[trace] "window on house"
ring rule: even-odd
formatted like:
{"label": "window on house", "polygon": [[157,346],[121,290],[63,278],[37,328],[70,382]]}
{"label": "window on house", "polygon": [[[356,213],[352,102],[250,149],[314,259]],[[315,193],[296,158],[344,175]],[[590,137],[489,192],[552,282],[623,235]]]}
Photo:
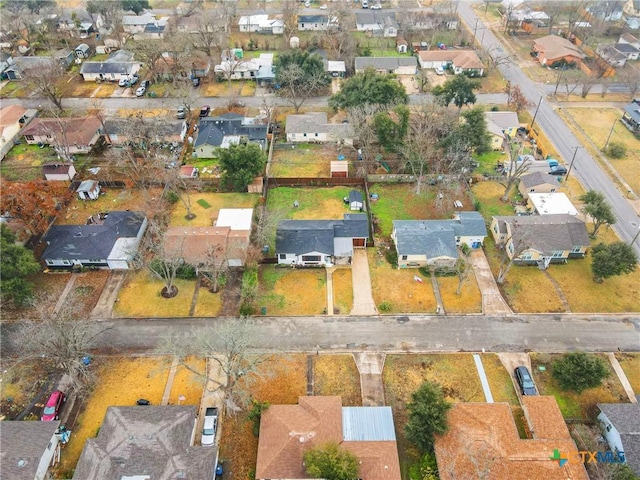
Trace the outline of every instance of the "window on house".
{"label": "window on house", "polygon": [[571,253],[581,253],[582,251],[582,247],[578,246],[577,247],[573,247],[571,251]]}
{"label": "window on house", "polygon": [[513,254],[514,250],[513,244],[511,242],[508,246],[509,252]]}
{"label": "window on house", "polygon": [[559,258],[564,256],[564,252],[562,251],[553,251],[552,256],[552,258]]}
{"label": "window on house", "polygon": [[528,191],[531,192],[535,192],[535,188],[532,188]]}
{"label": "window on house", "polygon": [[554,192],[556,192],[556,190],[557,189],[553,188],[549,191]]}
{"label": "window on house", "polygon": [[286,259],[286,254],[279,254],[279,259],[283,260]]}
{"label": "window on house", "polygon": [[25,138],[29,141],[34,141],[34,137],[31,135],[26,135]]}
{"label": "window on house", "polygon": [[609,432],[612,430],[612,426],[613,425],[609,424],[606,427],[606,431]]}
{"label": "window on house", "polygon": [[314,137],[318,137],[318,133],[313,134],[316,136]]}
{"label": "window on house", "polygon": [[402,260],[406,261],[408,258],[408,256],[407,255],[403,255],[402,258]]}
{"label": "window on house", "polygon": [[307,137],[307,133],[305,133],[304,132],[303,137]]}
{"label": "window on house", "polygon": [[302,261],[305,262],[320,262],[322,258],[321,256],[317,255],[305,255],[307,256],[302,256]]}
{"label": "window on house", "polygon": [[530,260],[533,258],[533,254],[529,252],[528,252],[521,254],[520,257],[523,260]]}

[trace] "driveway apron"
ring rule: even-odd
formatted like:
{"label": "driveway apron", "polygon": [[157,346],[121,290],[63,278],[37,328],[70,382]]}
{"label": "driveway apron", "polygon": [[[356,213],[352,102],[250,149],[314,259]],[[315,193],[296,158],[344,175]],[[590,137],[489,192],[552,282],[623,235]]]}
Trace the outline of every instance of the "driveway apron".
{"label": "driveway apron", "polygon": [[385,358],[385,354],[381,353],[365,352],[353,353],[360,376],[362,402],[363,406],[385,406],[384,389],[382,378],[382,374]]}
{"label": "driveway apron", "polygon": [[352,259],[352,273],[353,297],[354,305],[350,315],[377,315],[378,313],[373,299],[371,287],[371,281],[369,268],[367,254],[365,249],[355,249]]}

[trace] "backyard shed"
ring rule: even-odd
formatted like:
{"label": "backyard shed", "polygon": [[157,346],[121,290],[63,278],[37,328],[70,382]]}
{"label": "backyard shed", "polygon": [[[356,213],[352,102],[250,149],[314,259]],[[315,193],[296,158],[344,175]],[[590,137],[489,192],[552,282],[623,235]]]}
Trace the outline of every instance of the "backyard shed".
{"label": "backyard shed", "polygon": [[344,161],[330,161],[330,177],[348,177],[348,162],[343,160]]}
{"label": "backyard shed", "polygon": [[364,209],[364,204],[363,197],[362,193],[356,190],[349,191],[348,201],[350,210],[354,210],[358,211]]}
{"label": "backyard shed", "polygon": [[100,186],[98,181],[94,180],[86,180],[82,181],[76,191],[78,193],[78,197],[83,200],[96,200],[100,193]]}
{"label": "backyard shed", "polygon": [[75,57],[79,59],[85,59],[89,58],[91,54],[91,50],[90,46],[84,43],[82,43],[75,48],[74,53]]}

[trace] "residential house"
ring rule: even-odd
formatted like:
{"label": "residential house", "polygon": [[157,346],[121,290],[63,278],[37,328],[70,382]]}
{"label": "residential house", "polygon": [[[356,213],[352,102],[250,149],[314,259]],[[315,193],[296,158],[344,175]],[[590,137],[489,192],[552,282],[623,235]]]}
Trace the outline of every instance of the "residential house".
{"label": "residential house", "polygon": [[133,53],[123,50],[110,53],[107,59],[103,61],[84,61],[80,69],[80,74],[85,81],[106,81],[117,82],[123,77],[129,77],[138,73],[141,67],[141,62],[135,61]]}
{"label": "residential house", "polygon": [[[579,213],[565,193],[559,192],[551,192],[547,193],[541,192],[530,192],[528,195],[528,205],[533,211],[539,215],[550,215],[565,214],[575,216]],[[549,177],[554,178],[552,175],[546,175]]]}
{"label": "residential house", "polygon": [[453,267],[458,257],[458,247],[464,243],[471,248],[478,248],[482,246],[487,233],[484,220],[478,212],[473,211],[457,212],[451,220],[394,220],[391,237],[394,242],[398,257],[398,268],[412,268],[429,266],[436,267]]}
{"label": "residential house", "polygon": [[[157,144],[177,143],[185,140],[187,131],[188,123],[186,120],[179,120],[163,119],[163,121],[154,122],[152,127],[148,133],[151,137],[151,142]],[[104,121],[105,135],[106,139],[110,144],[118,146],[126,145],[133,140],[129,135],[129,122],[125,119],[109,119]]]}
{"label": "residential house", "polygon": [[76,190],[76,191],[80,200],[97,200],[100,194],[101,186],[97,180],[85,180],[80,183]]}
{"label": "residential house", "polygon": [[5,72],[12,64],[13,66],[14,61],[13,57],[9,54],[4,52],[0,52],[0,80],[5,80],[9,78]]}
{"label": "residential house", "polygon": [[217,148],[225,148],[243,142],[249,142],[256,143],[264,150],[267,145],[267,125],[262,123],[256,118],[250,118],[234,113],[228,113],[217,117],[208,117],[200,119],[197,131],[197,137],[194,143],[194,152],[197,158],[215,158]]}
{"label": "residential house", "polygon": [[60,153],[79,154],[87,154],[98,141],[102,134],[101,123],[97,116],[87,117],[36,118],[29,125],[22,129],[22,134],[28,144],[43,144],[50,145]]}
{"label": "residential house", "polygon": [[214,479],[218,456],[217,446],[196,446],[194,442],[198,422],[197,407],[192,405],[148,406],[113,406],[109,407],[96,437],[87,439],[73,476],[73,480],[87,480],[102,479],[106,480],[137,479]]}
{"label": "residential house", "polygon": [[325,31],[329,29],[330,23],[330,18],[326,15],[298,15],[297,19],[298,23],[298,31]]}
{"label": "residential house", "polygon": [[325,70],[334,78],[342,78],[346,77],[346,65],[344,61],[334,61],[328,60],[330,61],[326,61],[326,66]]}
{"label": "residential house", "polygon": [[[626,63],[627,59],[627,55],[621,52],[617,49],[615,45],[598,45],[596,48],[596,53],[610,65],[614,67],[623,67]],[[625,45],[621,47],[624,50],[631,50],[629,49],[637,50],[633,46],[625,44]]]}
{"label": "residential house", "polygon": [[85,43],[82,43],[77,46],[74,51],[74,56],[78,59],[86,59],[90,57],[92,52],[91,51],[91,47]]}
{"label": "residential house", "polygon": [[44,176],[47,181],[63,181],[70,182],[75,176],[77,172],[73,164],[71,163],[55,163],[51,164],[47,164],[43,165],[42,170]]}
{"label": "residential house", "polygon": [[133,34],[134,40],[163,39],[169,22],[169,17],[163,17],[156,20],[145,25],[143,30],[141,32],[137,32]]}
{"label": "residential house", "polygon": [[235,55],[231,56],[223,56],[221,63],[214,66],[214,71],[217,76],[226,80],[256,79],[262,65],[263,69],[263,75],[268,74],[275,79],[275,72],[273,68],[273,54],[262,54],[257,58],[246,59],[243,57],[239,57]]}
{"label": "residential house", "polygon": [[51,55],[45,56],[21,56],[13,57],[13,62],[5,68],[4,74],[8,80],[21,80],[27,78],[30,71],[38,71],[44,69],[51,69],[54,63],[54,61],[58,63],[65,69],[73,63],[74,59],[74,52],[68,49],[60,49]]}
{"label": "residential house", "polygon": [[14,145],[16,140],[21,135],[21,129],[25,127],[37,114],[37,110],[31,109],[27,109],[19,105],[10,105],[0,108],[0,161],[9,152]]}
{"label": "residential house", "polygon": [[617,456],[620,452],[624,452],[624,456],[626,463],[636,474],[640,476],[640,403],[601,403],[597,405],[600,411],[597,417],[608,444],[613,454]]}
{"label": "residential house", "polygon": [[60,9],[60,15],[52,14],[52,19],[55,23],[58,31],[66,33],[74,37],[86,38],[95,31],[94,26],[99,30],[104,28],[105,24],[104,19],[100,13],[91,15],[82,9],[64,10]]}
{"label": "residential house", "polygon": [[621,20],[623,15],[623,8],[624,2],[622,1],[601,0],[585,7],[585,10],[598,19],[607,22],[617,22]]}
{"label": "residential house", "polygon": [[147,25],[152,24],[157,21],[155,13],[147,12],[141,15],[124,15],[122,18],[122,29],[127,33],[132,35],[137,34],[143,33]]}
{"label": "residential house", "polygon": [[621,119],[622,122],[628,129],[636,134],[640,134],[640,99],[637,99],[628,104],[624,108],[624,113]]}
{"label": "residential house", "polygon": [[631,34],[629,33],[624,33],[620,35],[618,42],[620,44],[629,44],[640,50],[640,40]]}
{"label": "residential house", "polygon": [[297,405],[271,405],[262,413],[255,473],[255,478],[259,480],[274,479],[301,479],[308,478],[304,465],[303,456],[306,451],[330,442],[339,444],[343,448],[355,455],[358,461],[358,478],[374,480],[400,480],[401,476],[392,411],[390,407],[367,406],[363,407],[343,407],[341,398],[337,396],[301,396]]}
{"label": "residential house", "polygon": [[535,173],[526,174],[521,177],[518,185],[518,189],[525,200],[528,200],[531,193],[554,193],[561,186],[556,177],[547,174],[542,172],[533,172]]}
{"label": "residential house", "polygon": [[569,64],[577,64],[583,60],[586,56],[579,47],[575,45],[566,39],[555,35],[548,35],[534,41],[533,47],[533,51],[541,65],[545,65],[553,67],[556,63],[564,61]]}
{"label": "residential house", "polygon": [[627,0],[623,8],[623,18],[630,29],[635,30],[640,29],[640,0]]}
{"label": "residential house", "polygon": [[257,72],[255,74],[255,78],[258,86],[269,86],[275,83],[275,68],[273,65],[273,54],[260,54],[257,60],[258,68]]}
{"label": "residential house", "polygon": [[376,72],[385,74],[408,75],[415,75],[417,71],[417,62],[416,57],[410,56],[412,57],[355,57],[355,67],[356,73],[362,73],[368,68],[373,68]]}
{"label": "residential house", "polygon": [[286,121],[286,136],[287,142],[296,143],[323,143],[330,142],[343,143],[349,145],[353,145],[353,128],[348,124],[336,124],[327,122],[327,112],[311,112],[303,114],[292,114],[287,116]]}
{"label": "residential house", "polygon": [[366,214],[358,213],[354,214],[344,214],[343,220],[283,220],[278,223],[276,235],[276,252],[278,264],[284,264],[302,266],[329,266],[336,263],[346,263],[350,261],[355,248],[365,248],[367,239],[369,235],[369,228]]}
{"label": "residential house", "polygon": [[515,264],[537,265],[541,268],[545,268],[551,263],[563,263],[572,258],[584,258],[590,245],[590,240],[585,224],[575,216],[566,214],[557,214],[553,215],[507,216],[493,216],[490,228],[491,233],[496,244],[502,246],[511,260],[515,257]]}
{"label": "residential house", "polygon": [[418,60],[420,68],[425,69],[434,69],[438,67],[451,69],[454,74],[466,73],[470,76],[480,76],[484,75],[484,65],[474,50],[455,50],[430,50],[418,52]]}
{"label": "residential house", "polygon": [[211,64],[208,56],[202,52],[197,51],[193,51],[187,54],[179,53],[177,58],[175,52],[162,52],[162,61],[156,65],[155,76],[155,80],[173,81],[174,76],[183,79],[187,77],[191,79],[200,78],[206,78],[211,70]]}
{"label": "residential house", "polygon": [[439,478],[443,480],[451,480],[463,478],[484,478],[488,480],[589,480],[583,462],[571,461],[560,463],[553,459],[554,451],[567,456],[578,450],[570,434],[554,397],[550,396],[523,396],[522,400],[525,428],[532,438],[521,438],[510,405],[506,403],[484,403],[462,402],[454,404],[447,414],[448,431],[443,435],[436,438],[435,447]]}
{"label": "residential house", "polygon": [[262,33],[266,34],[279,35],[284,33],[284,21],[280,18],[272,18],[266,14],[255,14],[257,15],[241,16],[238,22],[240,32],[253,33]]}
{"label": "residential house", "polygon": [[491,111],[488,111],[484,113],[488,131],[491,138],[491,145],[493,150],[504,150],[504,142],[507,137],[513,137],[515,136],[520,125],[517,114],[516,112],[500,111],[495,112]]}
{"label": "residential house", "polygon": [[375,36],[392,37],[392,38],[397,36],[399,26],[394,12],[385,10],[367,10],[365,11],[359,11],[355,13],[357,31],[362,31],[367,32]]}
{"label": "residential house", "polygon": [[194,266],[199,270],[206,269],[205,265],[213,260],[218,266],[226,261],[229,267],[240,267],[244,265],[247,250],[249,246],[253,217],[253,209],[220,209],[217,219],[212,226],[204,227],[168,227],[164,237],[164,248],[167,255],[181,258],[186,263]]}
{"label": "residential house", "polygon": [[57,433],[60,421],[43,422],[39,421],[9,421],[5,420],[0,422],[0,462],[2,466],[2,479],[43,480],[51,478],[50,468],[55,466],[58,462],[60,457],[60,442]]}
{"label": "residential house", "polygon": [[47,246],[42,256],[47,268],[58,268],[69,269],[75,267],[94,267],[112,269],[129,269],[132,261],[136,255],[141,239],[145,232],[147,225],[147,220],[143,212],[119,211],[114,211],[90,217],[88,225],[55,225],[51,227],[43,239]]}
{"label": "residential house", "polygon": [[640,57],[640,48],[632,44],[621,42],[622,43],[617,43],[613,46],[617,52],[625,56],[626,60],[638,60]]}
{"label": "residential house", "polygon": [[519,3],[521,4],[507,10],[508,14],[505,18],[505,22],[511,29],[520,28],[531,34],[542,34],[544,30],[548,31],[550,16],[543,11],[532,9],[527,3]]}

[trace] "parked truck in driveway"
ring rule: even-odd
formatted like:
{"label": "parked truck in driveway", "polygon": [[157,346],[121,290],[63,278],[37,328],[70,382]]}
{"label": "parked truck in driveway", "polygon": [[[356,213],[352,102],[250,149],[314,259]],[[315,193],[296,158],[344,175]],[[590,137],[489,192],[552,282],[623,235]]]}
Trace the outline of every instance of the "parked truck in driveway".
{"label": "parked truck in driveway", "polygon": [[201,445],[206,446],[214,445],[215,441],[217,427],[218,415],[218,408],[214,407],[207,407],[205,411],[203,430],[202,431]]}

